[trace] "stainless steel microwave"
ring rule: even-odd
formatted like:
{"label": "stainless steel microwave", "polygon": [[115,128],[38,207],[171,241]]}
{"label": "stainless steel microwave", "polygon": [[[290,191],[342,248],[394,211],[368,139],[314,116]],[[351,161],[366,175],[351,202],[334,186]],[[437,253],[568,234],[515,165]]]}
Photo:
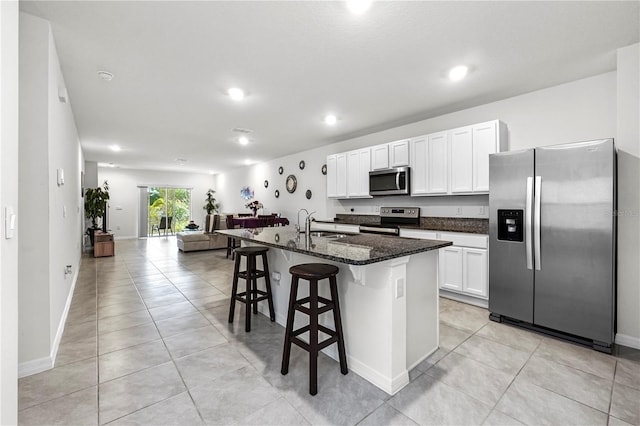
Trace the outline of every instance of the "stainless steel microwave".
{"label": "stainless steel microwave", "polygon": [[379,195],[410,195],[410,167],[398,167],[400,168],[395,168],[371,171],[369,173],[369,185],[370,195],[374,196]]}

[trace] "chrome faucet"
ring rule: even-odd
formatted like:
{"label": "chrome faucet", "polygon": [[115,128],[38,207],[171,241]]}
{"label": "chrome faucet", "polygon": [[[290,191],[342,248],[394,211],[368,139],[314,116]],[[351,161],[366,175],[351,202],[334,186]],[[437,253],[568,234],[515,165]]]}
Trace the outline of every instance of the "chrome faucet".
{"label": "chrome faucet", "polygon": [[299,216],[301,211],[305,211],[307,215],[307,218],[309,215],[309,211],[303,208],[298,211],[297,221],[297,225],[296,223],[295,227],[297,234],[300,234],[301,232]]}
{"label": "chrome faucet", "polygon": [[312,215],[317,212],[315,211],[312,212],[307,214],[307,217],[305,221],[305,233],[308,235],[310,235],[311,227]]}

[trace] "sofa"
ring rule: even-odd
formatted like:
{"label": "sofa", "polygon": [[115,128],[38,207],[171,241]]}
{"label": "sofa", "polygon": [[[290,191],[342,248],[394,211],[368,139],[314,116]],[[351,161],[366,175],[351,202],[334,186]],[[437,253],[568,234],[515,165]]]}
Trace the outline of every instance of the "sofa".
{"label": "sofa", "polygon": [[[227,237],[225,236],[213,233],[206,233],[203,231],[183,231],[177,233],[177,245],[179,250],[183,252],[219,249],[226,249],[227,245]],[[226,218],[219,215],[215,215],[214,220],[214,230],[221,229],[226,229]]]}

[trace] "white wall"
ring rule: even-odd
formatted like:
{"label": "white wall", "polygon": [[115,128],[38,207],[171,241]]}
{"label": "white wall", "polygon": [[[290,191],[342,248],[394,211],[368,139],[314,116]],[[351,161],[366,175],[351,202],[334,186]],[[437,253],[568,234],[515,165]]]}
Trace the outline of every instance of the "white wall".
{"label": "white wall", "polygon": [[[70,101],[62,102],[58,99],[58,89],[65,86],[49,22],[21,12],[20,17],[20,100],[19,188],[22,195],[19,204],[21,212],[19,250],[19,375],[27,375],[52,367],[62,333],[81,257],[81,240],[82,206],[80,190],[80,173],[83,161]],[[64,185],[57,185],[57,169],[64,169]],[[71,265],[73,275],[64,275],[65,265]]]}
{"label": "white wall", "polygon": [[[0,207],[2,211],[0,223],[4,223],[4,208],[11,205],[18,214],[18,183],[16,179],[18,172],[18,40],[18,1],[1,1],[0,6]],[[12,239],[6,239],[4,225],[0,230],[0,424],[5,425],[17,424],[17,379],[18,345],[18,231]]]}
{"label": "white wall", "polygon": [[616,143],[618,150],[618,296],[618,341],[622,344],[640,348],[640,276],[640,265],[637,261],[640,257],[640,114],[640,43],[617,50],[617,65],[618,82],[617,89],[617,136]]}
{"label": "white wall", "polygon": [[50,352],[49,309],[49,234],[46,230],[49,225],[50,208],[49,204],[48,123],[48,40],[49,28],[46,21],[20,12],[20,85],[19,184],[20,192],[19,253],[19,357],[20,363],[48,358]]}
{"label": "white wall", "polygon": [[213,187],[213,176],[206,174],[185,173],[112,168],[106,168],[98,167],[98,181],[100,186],[107,179],[110,189],[110,195],[108,217],[108,225],[116,238],[137,238],[138,234],[139,214],[139,191],[138,186],[175,186],[192,188],[192,219],[198,224],[202,226],[206,212],[202,207],[208,190]]}
{"label": "white wall", "polygon": [[[331,218],[337,213],[349,213],[372,214],[380,205],[419,206],[423,216],[455,216],[459,207],[463,213],[459,217],[488,217],[486,208],[484,214],[479,212],[478,206],[488,206],[488,196],[414,197],[398,196],[359,200],[326,200],[326,177],[320,174],[320,169],[329,154],[421,135],[495,119],[499,119],[507,124],[509,135],[509,145],[511,150],[606,137],[616,136],[616,73],[612,72],[597,76],[422,121],[345,141],[222,174],[216,176],[216,190],[226,212],[248,211],[244,208],[245,201],[240,198],[240,188],[246,184],[255,190],[255,198],[263,202],[266,210],[280,212],[288,217],[295,217],[299,208],[318,211],[316,218]],[[294,194],[287,194],[284,185],[285,178],[291,172],[298,178],[298,188]],[[313,190],[313,198],[307,201],[303,196],[307,188]],[[304,160],[306,164],[304,171],[298,168],[299,160]],[[274,189],[280,189],[280,198],[276,199],[273,194]],[[281,164],[285,170],[282,176],[276,173]],[[264,179],[269,179],[269,188],[265,190],[263,184]]]}

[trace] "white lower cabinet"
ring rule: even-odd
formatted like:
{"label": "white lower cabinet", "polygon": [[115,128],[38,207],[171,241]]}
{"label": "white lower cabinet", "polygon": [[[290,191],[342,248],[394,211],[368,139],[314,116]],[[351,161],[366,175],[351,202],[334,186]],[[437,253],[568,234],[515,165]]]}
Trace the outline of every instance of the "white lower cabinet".
{"label": "white lower cabinet", "polygon": [[482,299],[488,299],[488,236],[484,235],[454,232],[439,232],[424,230],[400,229],[400,236],[408,238],[429,239],[453,242],[452,246],[445,247],[439,250],[439,261],[438,278],[439,288],[451,292]]}
{"label": "white lower cabinet", "polygon": [[463,249],[459,247],[451,246],[440,249],[439,256],[439,271],[438,276],[440,288],[459,292],[463,291]]}

